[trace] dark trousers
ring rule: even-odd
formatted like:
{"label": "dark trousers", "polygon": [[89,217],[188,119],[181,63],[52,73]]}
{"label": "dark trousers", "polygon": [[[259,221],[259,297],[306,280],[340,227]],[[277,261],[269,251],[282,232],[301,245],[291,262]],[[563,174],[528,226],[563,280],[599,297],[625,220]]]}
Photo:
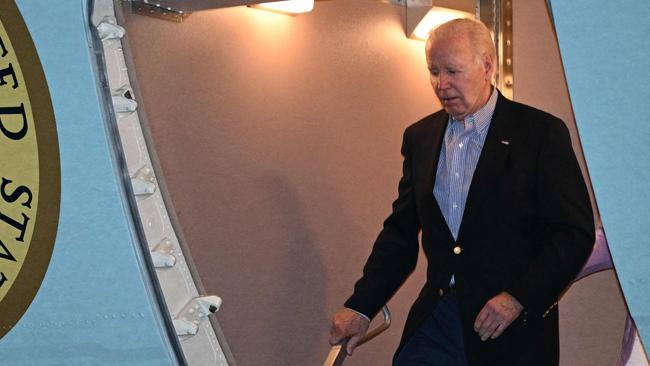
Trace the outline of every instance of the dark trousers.
{"label": "dark trousers", "polygon": [[440,300],[431,316],[422,324],[401,350],[395,361],[394,366],[468,366],[464,350],[462,330],[459,308],[456,296],[448,294]]}

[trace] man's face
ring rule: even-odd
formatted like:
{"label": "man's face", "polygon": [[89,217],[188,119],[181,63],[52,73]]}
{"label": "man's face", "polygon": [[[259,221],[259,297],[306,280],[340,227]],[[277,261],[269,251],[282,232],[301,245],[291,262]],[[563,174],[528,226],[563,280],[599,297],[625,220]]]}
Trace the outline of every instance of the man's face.
{"label": "man's face", "polygon": [[466,116],[475,112],[486,103],[491,91],[491,75],[492,65],[489,57],[477,57],[472,51],[467,37],[459,36],[434,40],[427,54],[427,62],[430,73],[430,81],[435,93],[443,107],[450,115],[459,120],[463,120]]}

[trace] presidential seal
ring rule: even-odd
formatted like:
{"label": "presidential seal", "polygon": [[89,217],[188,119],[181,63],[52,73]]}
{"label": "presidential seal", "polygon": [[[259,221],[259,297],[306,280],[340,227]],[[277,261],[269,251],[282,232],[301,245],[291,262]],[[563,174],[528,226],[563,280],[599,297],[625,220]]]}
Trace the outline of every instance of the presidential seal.
{"label": "presidential seal", "polygon": [[13,1],[1,1],[0,6],[0,239],[0,338],[12,329],[28,308],[41,284],[49,263],[54,245],[59,214],[60,198],[60,170],[58,145],[54,115],[47,83],[36,50],[26,26],[18,9]]}

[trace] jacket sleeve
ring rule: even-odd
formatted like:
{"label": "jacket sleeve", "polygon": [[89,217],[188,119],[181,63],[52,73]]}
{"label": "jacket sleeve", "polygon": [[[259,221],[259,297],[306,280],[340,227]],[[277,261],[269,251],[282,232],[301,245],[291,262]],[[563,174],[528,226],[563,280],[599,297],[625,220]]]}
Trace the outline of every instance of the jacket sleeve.
{"label": "jacket sleeve", "polygon": [[353,295],[345,302],[345,306],[366,315],[370,318],[374,317],[381,308],[393,295],[415,268],[419,249],[418,236],[420,225],[416,210],[415,196],[412,179],[412,169],[407,130],[404,134],[401,152],[403,156],[403,172],[398,187],[398,196],[392,206],[392,212],[384,223],[383,228],[375,242],[371,253],[363,269],[363,275],[355,285]]}
{"label": "jacket sleeve", "polygon": [[561,120],[553,118],[548,124],[539,155],[536,181],[537,203],[537,218],[540,247],[532,261],[526,274],[506,291],[514,296],[527,310],[529,315],[537,314],[543,317],[556,305],[560,295],[578,273],[586,261],[593,247],[595,231],[593,214],[587,189],[576,158],[572,148],[568,130]]}

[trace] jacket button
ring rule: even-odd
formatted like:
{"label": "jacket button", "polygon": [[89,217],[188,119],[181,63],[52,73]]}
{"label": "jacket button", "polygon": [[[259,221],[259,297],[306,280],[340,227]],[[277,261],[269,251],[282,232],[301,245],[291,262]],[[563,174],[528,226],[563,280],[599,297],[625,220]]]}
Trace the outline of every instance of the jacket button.
{"label": "jacket button", "polygon": [[459,254],[462,252],[462,248],[459,246],[455,246],[453,249],[454,254],[458,255]]}
{"label": "jacket button", "polygon": [[444,294],[444,290],[441,288],[439,288],[438,291],[439,296],[442,297]]}

